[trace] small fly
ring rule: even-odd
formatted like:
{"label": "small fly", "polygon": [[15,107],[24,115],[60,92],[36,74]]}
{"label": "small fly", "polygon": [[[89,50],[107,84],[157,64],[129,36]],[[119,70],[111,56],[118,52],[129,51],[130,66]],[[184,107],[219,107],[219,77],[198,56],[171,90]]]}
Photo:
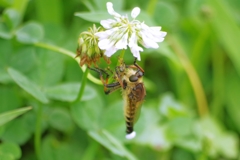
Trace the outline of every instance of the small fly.
{"label": "small fly", "polygon": [[[101,80],[104,86],[104,91],[107,95],[121,88],[124,101],[124,113],[126,124],[126,134],[127,132],[126,138],[130,139],[135,137],[136,134],[134,130],[134,124],[137,120],[140,112],[140,109],[146,95],[146,92],[143,81],[144,70],[136,63],[136,58],[134,61],[133,65],[125,65],[125,64],[122,59],[119,59],[119,64],[115,69],[114,76],[114,80],[116,80],[112,83],[108,84],[109,72],[108,74],[105,70],[98,68],[90,68],[90,69],[99,73],[100,77]],[[103,78],[103,74],[106,74],[106,79]]]}

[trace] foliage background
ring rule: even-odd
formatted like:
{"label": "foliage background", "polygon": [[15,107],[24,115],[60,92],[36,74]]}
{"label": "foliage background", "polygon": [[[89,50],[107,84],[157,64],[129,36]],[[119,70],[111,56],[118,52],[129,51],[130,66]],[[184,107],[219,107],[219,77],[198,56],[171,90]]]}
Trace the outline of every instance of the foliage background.
{"label": "foliage background", "polygon": [[[141,0],[113,0],[115,11],[129,11],[137,5],[142,9],[139,19],[143,20],[149,25],[160,25],[164,31],[168,32],[166,39],[160,46],[159,50],[145,50],[142,54],[142,61],[138,63],[144,68],[146,73],[144,79],[147,90],[147,94],[138,123],[136,125],[137,137],[131,141],[125,140],[125,124],[123,116],[121,92],[116,92],[108,96],[103,93],[103,87],[95,83],[100,82],[88,80],[81,102],[74,102],[81,84],[83,73],[74,57],[79,34],[95,23],[99,27],[99,21],[108,17],[105,5],[107,0],[73,0],[69,1],[59,0],[0,0],[0,11],[1,15],[0,24],[0,160],[33,160],[38,159],[43,160],[112,159],[116,160],[127,159],[198,160],[239,159],[239,152],[240,114],[239,110],[240,98],[240,60],[239,55],[240,47],[239,43],[240,31],[240,1],[236,0]],[[130,53],[125,54],[126,63],[131,64],[133,60]],[[116,64],[117,54],[112,57],[112,64]]]}

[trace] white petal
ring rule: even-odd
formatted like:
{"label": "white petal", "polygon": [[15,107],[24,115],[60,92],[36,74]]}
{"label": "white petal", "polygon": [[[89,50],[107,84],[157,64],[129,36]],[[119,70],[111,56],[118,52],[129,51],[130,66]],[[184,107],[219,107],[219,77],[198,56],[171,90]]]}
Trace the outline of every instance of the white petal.
{"label": "white petal", "polygon": [[112,25],[110,25],[116,22],[116,21],[112,19],[107,19],[109,20],[101,20],[100,23],[105,29],[109,29],[112,28]]}
{"label": "white petal", "polygon": [[153,36],[151,37],[154,41],[159,42],[163,41],[162,40],[162,38],[164,38],[166,36],[167,32],[164,32],[160,31],[160,28],[162,27],[147,27],[149,26],[146,27],[147,31],[145,32],[149,32],[148,36],[149,34]]}
{"label": "white petal", "polygon": [[98,43],[99,48],[103,50],[108,49],[110,46],[111,48],[111,43],[109,39],[102,39],[104,40],[100,40]]}
{"label": "white petal", "polygon": [[161,29],[161,27],[159,26],[153,26],[155,27],[150,27],[152,30],[156,31],[160,31]]}
{"label": "white petal", "polygon": [[107,9],[109,14],[114,16],[117,17],[121,17],[121,15],[114,11],[113,6],[114,5],[110,2],[106,2],[108,3],[105,5],[107,5]]}
{"label": "white petal", "polygon": [[104,55],[108,56],[106,57],[111,57],[118,49],[113,46],[112,47],[105,51]]}
{"label": "white petal", "polygon": [[127,44],[128,34],[124,34],[124,35],[115,45],[116,48],[119,49],[127,49]]}
{"label": "white petal", "polygon": [[131,47],[137,44],[137,37],[135,32],[134,31],[131,35],[131,37],[129,39],[129,45],[128,43],[129,47]]}
{"label": "white petal", "polygon": [[157,43],[152,39],[146,36],[148,35],[145,34],[140,32],[139,34],[141,35],[142,39],[142,45],[147,48],[155,48],[155,49],[159,47]]}
{"label": "white petal", "polygon": [[118,30],[119,29],[115,27],[115,28],[110,29],[100,32],[95,33],[95,36],[99,37],[99,40],[102,40],[107,38],[112,35],[114,35],[114,32]]}
{"label": "white petal", "polygon": [[134,57],[135,57],[140,61],[141,60],[140,55],[140,53],[138,52],[143,51],[143,49],[137,45],[133,45],[135,46],[130,47],[130,49]]}
{"label": "white petal", "polygon": [[152,41],[157,41],[161,34],[160,35],[160,30],[157,29],[159,28],[153,27],[149,27],[143,23],[141,23],[142,30],[140,31],[143,33],[150,39],[154,40]]}
{"label": "white petal", "polygon": [[98,32],[94,34],[96,35],[95,36],[99,37],[99,40],[106,39],[109,35],[105,32]]}
{"label": "white petal", "polygon": [[162,30],[161,35],[163,37],[165,37],[167,34],[167,32],[163,32]]}
{"label": "white petal", "polygon": [[131,17],[135,19],[139,14],[140,12],[140,8],[139,7],[135,7],[132,11],[131,13]]}

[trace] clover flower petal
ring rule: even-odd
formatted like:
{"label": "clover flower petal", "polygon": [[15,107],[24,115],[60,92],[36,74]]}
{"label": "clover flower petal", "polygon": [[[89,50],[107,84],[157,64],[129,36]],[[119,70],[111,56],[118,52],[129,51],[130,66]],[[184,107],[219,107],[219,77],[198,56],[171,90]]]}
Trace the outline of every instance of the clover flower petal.
{"label": "clover flower petal", "polygon": [[134,19],[130,21],[127,17],[128,16],[122,16],[118,13],[114,11],[112,2],[107,2],[107,7],[108,13],[114,17],[114,19],[101,20],[101,24],[105,29],[105,31],[102,31],[95,34],[98,38],[99,36],[99,41],[98,45],[100,49],[105,50],[104,54],[108,57],[112,56],[114,53],[121,49],[127,49],[127,47],[129,47],[131,52],[132,52],[133,56],[140,60],[140,52],[144,51],[143,50],[138,44],[140,44],[146,48],[155,48],[155,49],[159,47],[158,43],[163,41],[167,33],[162,31],[161,32],[161,27],[151,27],[147,26],[144,22],[141,22],[135,19],[139,14],[140,12],[140,8],[136,7],[132,10],[131,15],[131,17]]}
{"label": "clover flower petal", "polygon": [[135,19],[139,14],[140,12],[141,11],[139,7],[135,7],[132,11],[131,13],[131,17]]}
{"label": "clover flower petal", "polygon": [[113,6],[114,5],[110,2],[107,2],[107,9],[109,14],[114,16],[117,17],[121,17],[121,15],[114,11]]}

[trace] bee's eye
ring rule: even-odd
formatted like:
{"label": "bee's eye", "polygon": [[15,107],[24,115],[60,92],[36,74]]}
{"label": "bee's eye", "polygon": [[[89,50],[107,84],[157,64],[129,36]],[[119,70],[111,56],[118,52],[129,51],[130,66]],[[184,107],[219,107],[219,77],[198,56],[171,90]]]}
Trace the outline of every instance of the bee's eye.
{"label": "bee's eye", "polygon": [[142,77],[143,76],[143,72],[142,71],[138,71],[136,75],[138,77]]}
{"label": "bee's eye", "polygon": [[139,78],[135,75],[131,75],[129,78],[129,81],[132,82],[136,82],[138,79]]}

